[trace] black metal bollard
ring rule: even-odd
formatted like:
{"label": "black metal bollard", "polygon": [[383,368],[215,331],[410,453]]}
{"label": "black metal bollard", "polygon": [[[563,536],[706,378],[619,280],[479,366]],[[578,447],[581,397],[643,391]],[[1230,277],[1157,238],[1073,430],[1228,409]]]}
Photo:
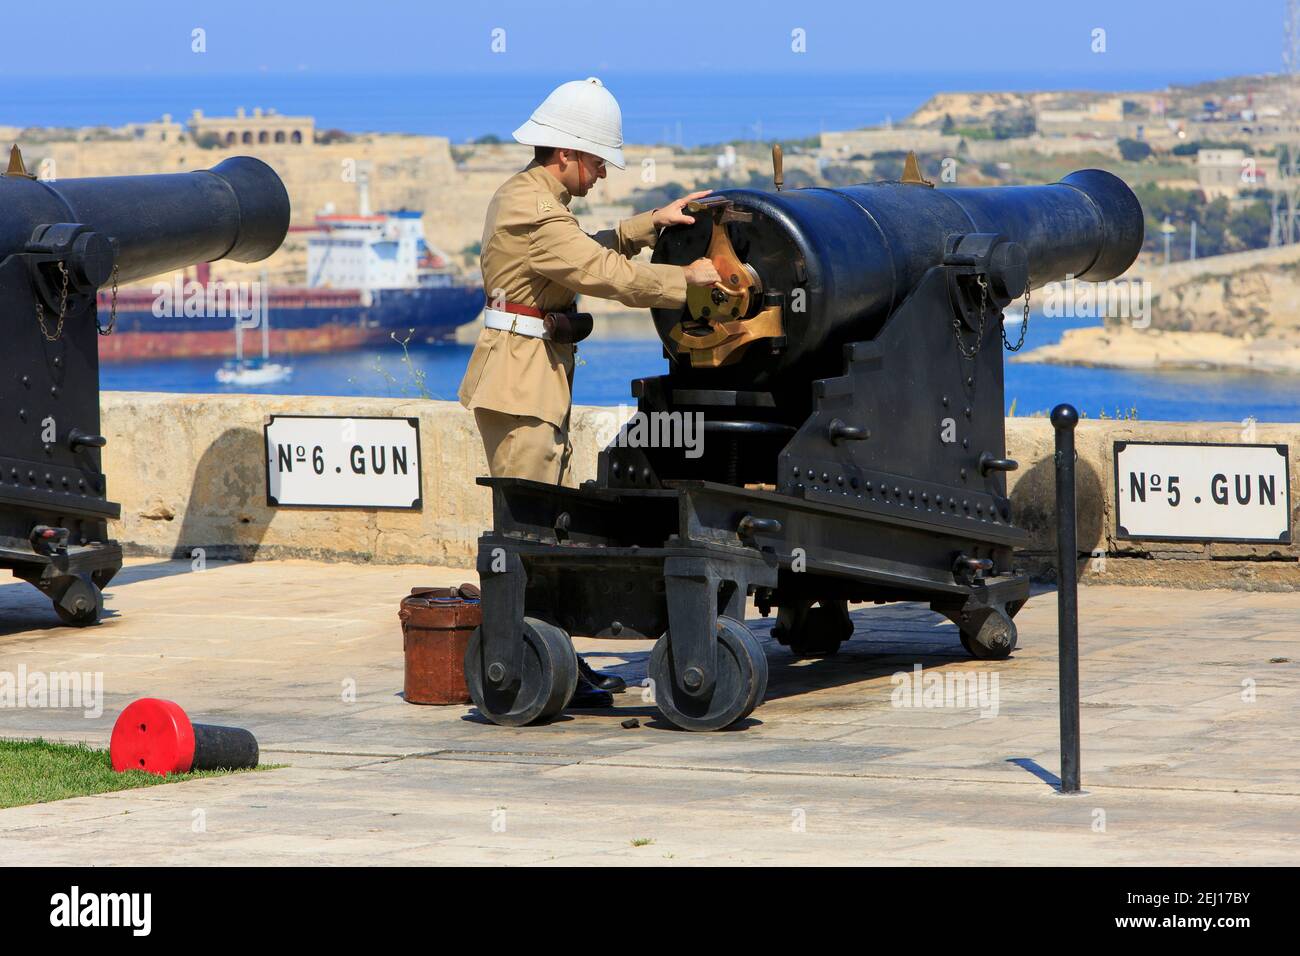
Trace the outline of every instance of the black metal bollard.
{"label": "black metal bollard", "polygon": [[1078,608],[1076,571],[1077,553],[1076,530],[1075,469],[1076,459],[1074,431],[1079,419],[1078,411],[1070,404],[1060,404],[1052,410],[1050,419],[1055,431],[1055,464],[1058,558],[1057,562],[1058,594],[1059,700],[1061,749],[1061,793],[1080,793],[1080,736],[1078,646]]}

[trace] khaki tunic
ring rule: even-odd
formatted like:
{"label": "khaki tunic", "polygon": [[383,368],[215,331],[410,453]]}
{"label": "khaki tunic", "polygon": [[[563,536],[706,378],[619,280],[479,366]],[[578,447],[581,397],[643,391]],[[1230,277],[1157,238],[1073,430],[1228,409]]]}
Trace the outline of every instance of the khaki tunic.
{"label": "khaki tunic", "polygon": [[[488,207],[481,247],[481,266],[488,305],[500,309],[506,302],[531,306],[547,312],[570,309],[577,294],[613,299],[631,307],[681,308],[686,298],[685,270],[680,266],[629,261],[631,257],[657,239],[651,211],[621,221],[616,228],[587,235],[567,207],[571,197],[560,182],[542,166],[534,161],[499,187]],[[565,433],[570,406],[575,347],[501,330],[482,328],[457,395],[464,407],[538,418]]]}

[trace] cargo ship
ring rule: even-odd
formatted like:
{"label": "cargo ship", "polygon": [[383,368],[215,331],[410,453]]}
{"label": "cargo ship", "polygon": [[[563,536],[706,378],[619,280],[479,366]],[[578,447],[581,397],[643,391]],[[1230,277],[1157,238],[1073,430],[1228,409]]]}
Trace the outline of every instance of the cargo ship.
{"label": "cargo ship", "polygon": [[[119,289],[114,333],[100,337],[101,362],[121,362],[171,358],[228,357],[235,354],[237,324],[246,332],[261,327],[260,315],[269,317],[269,330],[264,329],[270,352],[280,356],[339,351],[398,340],[427,344],[451,340],[457,327],[474,319],[484,307],[482,284],[459,275],[446,256],[426,241],[419,211],[399,210],[370,214],[364,190],[358,216],[321,214],[308,232],[307,283],[303,286],[272,286],[262,283],[227,283],[212,281],[206,264],[201,265],[193,278],[178,276],[147,287]],[[99,296],[100,324],[107,325],[112,293],[102,289]]]}

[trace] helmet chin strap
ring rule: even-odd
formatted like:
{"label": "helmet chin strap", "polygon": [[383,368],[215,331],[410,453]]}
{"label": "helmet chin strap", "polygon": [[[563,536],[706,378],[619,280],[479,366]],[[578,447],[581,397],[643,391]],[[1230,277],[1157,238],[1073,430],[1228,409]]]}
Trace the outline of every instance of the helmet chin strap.
{"label": "helmet chin strap", "polygon": [[581,159],[581,154],[577,153],[579,158],[576,161],[579,168],[579,175],[578,186],[579,192],[585,191],[584,176],[584,165]]}

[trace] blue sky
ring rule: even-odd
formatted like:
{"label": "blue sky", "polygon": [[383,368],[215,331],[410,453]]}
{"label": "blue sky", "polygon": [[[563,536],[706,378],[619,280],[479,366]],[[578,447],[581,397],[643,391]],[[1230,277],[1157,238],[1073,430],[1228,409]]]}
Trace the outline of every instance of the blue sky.
{"label": "blue sky", "polygon": [[[566,64],[572,73],[628,71],[805,73],[810,72],[1019,72],[1195,74],[1210,78],[1238,73],[1277,71],[1280,67],[1285,0],[883,0],[841,2],[749,0],[728,4],[675,0],[548,0],[477,2],[433,0],[317,0],[209,0],[203,4],[178,0],[68,0],[58,5],[10,2],[0,22],[0,76],[35,79],[53,70],[86,75],[293,72],[328,74],[383,73],[550,72]],[[791,53],[791,30],[806,30],[807,53]],[[206,30],[207,53],[191,52],[191,30]],[[1090,51],[1093,29],[1106,30],[1106,53]],[[490,52],[492,30],[505,29],[505,53]],[[57,37],[55,50],[39,41]]]}

